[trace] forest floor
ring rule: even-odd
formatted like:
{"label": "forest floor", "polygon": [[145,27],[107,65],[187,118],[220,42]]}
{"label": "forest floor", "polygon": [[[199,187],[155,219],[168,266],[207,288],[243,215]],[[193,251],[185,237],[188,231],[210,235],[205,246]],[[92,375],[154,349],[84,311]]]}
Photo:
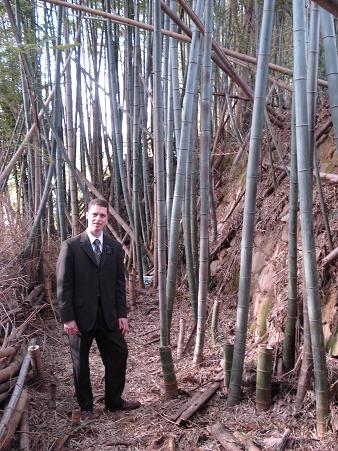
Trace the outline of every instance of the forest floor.
{"label": "forest floor", "polygon": [[[217,378],[222,370],[221,363],[221,343],[213,345],[208,337],[205,346],[205,358],[202,365],[194,366],[192,362],[193,347],[181,360],[174,359],[180,394],[179,398],[170,401],[163,398],[161,368],[159,354],[159,317],[157,303],[157,293],[149,287],[140,296],[135,310],[130,313],[130,331],[128,338],[129,354],[125,398],[138,400],[143,404],[140,409],[129,412],[105,413],[102,399],[103,393],[103,368],[96,345],[91,348],[91,375],[95,404],[95,411],[93,419],[73,425],[71,421],[71,413],[77,406],[73,391],[72,368],[67,337],[63,334],[61,326],[50,313],[46,312],[34,322],[34,335],[38,334],[42,345],[47,385],[54,382],[56,386],[56,409],[48,408],[49,392],[31,386],[29,419],[32,445],[32,450],[134,450],[220,450],[225,449],[209,433],[207,427],[217,422],[222,423],[230,432],[239,431],[263,450],[274,450],[287,428],[291,433],[287,449],[302,450],[338,450],[337,438],[332,431],[323,440],[319,440],[315,431],[315,403],[313,392],[308,392],[301,414],[295,416],[292,412],[295,390],[290,381],[284,386],[278,384],[271,409],[267,412],[258,412],[255,407],[254,386],[245,387],[243,401],[235,407],[228,407],[226,403],[226,392],[223,383],[210,400],[185,423],[178,425],[170,418],[189,398],[211,381]],[[190,316],[190,309],[183,298],[174,315],[172,338],[172,348],[176,347],[179,318],[184,314],[186,318]],[[221,331],[228,326],[220,324]]]}

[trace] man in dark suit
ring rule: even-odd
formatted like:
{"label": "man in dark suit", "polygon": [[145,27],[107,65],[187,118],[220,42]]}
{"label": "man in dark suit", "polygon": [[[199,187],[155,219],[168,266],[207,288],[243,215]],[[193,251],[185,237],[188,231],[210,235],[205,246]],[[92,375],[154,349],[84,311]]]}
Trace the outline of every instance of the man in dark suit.
{"label": "man in dark suit", "polygon": [[74,381],[76,396],[82,412],[92,413],[93,409],[93,397],[90,379],[89,358],[89,353],[92,343],[95,338],[105,369],[105,408],[110,411],[121,410],[131,410],[140,407],[139,401],[127,401],[122,398],[125,382],[126,365],[128,352],[124,337],[128,331],[123,254],[121,245],[102,232],[108,221],[108,203],[101,199],[95,199],[90,202],[86,215],[88,226],[86,231],[63,242],[57,264],[57,295],[61,319],[64,324],[64,331],[68,334],[73,366]]}

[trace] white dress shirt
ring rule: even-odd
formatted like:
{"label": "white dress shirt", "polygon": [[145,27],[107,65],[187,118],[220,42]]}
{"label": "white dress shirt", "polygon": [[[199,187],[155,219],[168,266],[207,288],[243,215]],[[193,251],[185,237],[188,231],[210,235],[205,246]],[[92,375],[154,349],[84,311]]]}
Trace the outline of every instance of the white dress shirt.
{"label": "white dress shirt", "polygon": [[89,238],[90,242],[92,246],[93,251],[95,254],[95,247],[94,242],[97,238],[100,242],[100,251],[102,255],[103,239],[103,231],[99,237],[96,237],[93,235],[87,230],[87,234]]}

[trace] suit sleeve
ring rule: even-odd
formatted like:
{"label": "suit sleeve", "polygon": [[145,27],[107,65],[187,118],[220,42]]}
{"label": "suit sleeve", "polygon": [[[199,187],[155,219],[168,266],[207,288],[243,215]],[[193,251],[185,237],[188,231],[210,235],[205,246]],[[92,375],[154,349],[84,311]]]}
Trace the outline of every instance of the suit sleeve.
{"label": "suit sleeve", "polygon": [[57,289],[57,297],[60,315],[62,322],[67,322],[75,320],[73,300],[74,267],[73,263],[74,259],[71,247],[65,240],[62,244],[56,267]]}
{"label": "suit sleeve", "polygon": [[123,251],[122,246],[118,245],[118,257],[116,275],[116,300],[117,318],[126,318],[127,316],[126,296],[125,285],[125,278],[123,258]]}

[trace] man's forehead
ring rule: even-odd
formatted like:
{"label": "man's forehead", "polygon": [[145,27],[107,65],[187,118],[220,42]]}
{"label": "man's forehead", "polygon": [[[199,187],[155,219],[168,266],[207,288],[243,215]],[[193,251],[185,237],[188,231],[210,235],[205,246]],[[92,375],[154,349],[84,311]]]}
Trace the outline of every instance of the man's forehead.
{"label": "man's forehead", "polygon": [[107,208],[102,206],[97,205],[92,205],[88,211],[88,213],[98,213],[107,215],[108,213]]}

